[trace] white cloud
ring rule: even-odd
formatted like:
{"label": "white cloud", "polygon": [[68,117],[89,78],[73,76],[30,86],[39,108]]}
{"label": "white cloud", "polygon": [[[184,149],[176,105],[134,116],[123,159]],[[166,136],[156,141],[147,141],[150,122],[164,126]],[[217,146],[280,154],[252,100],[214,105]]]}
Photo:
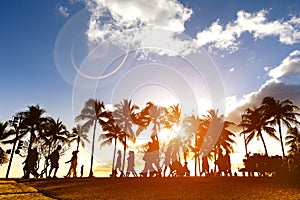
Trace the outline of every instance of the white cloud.
{"label": "white cloud", "polygon": [[[87,7],[91,14],[87,32],[88,39],[92,42],[100,43],[106,40],[120,41],[120,36],[124,38],[124,33],[129,32],[135,29],[144,27],[161,28],[170,30],[176,33],[181,33],[185,30],[184,25],[186,21],[192,16],[192,10],[185,7],[176,0],[155,0],[151,1],[145,0],[94,0],[90,1],[87,1]],[[142,40],[147,37],[142,36]],[[121,42],[126,39],[121,38]],[[127,39],[125,47],[129,41]],[[135,42],[140,42],[141,40]],[[156,40],[152,41],[152,43]]]}
{"label": "white cloud", "polygon": [[[296,105],[300,107],[300,83],[296,81],[295,82],[285,79],[292,75],[300,75],[300,51],[296,50],[289,54],[289,56],[283,60],[279,66],[269,71],[269,75],[271,79],[267,80],[257,91],[244,95],[241,100],[237,101],[236,102],[235,106],[228,115],[228,119],[235,122],[239,122],[241,113],[247,108],[252,108],[255,106],[259,107],[263,98],[267,96],[271,96],[277,99],[282,100],[289,99]],[[299,76],[296,76],[295,79],[299,80]],[[282,78],[280,80],[277,78]]]}
{"label": "white cloud", "polygon": [[295,75],[300,75],[300,50],[296,50],[291,53],[282,61],[280,65],[269,71],[269,76],[276,78],[285,77]]}
{"label": "white cloud", "polygon": [[294,44],[300,42],[300,19],[294,16],[289,20],[285,21],[283,20],[279,20],[269,21],[266,16],[268,12],[267,10],[261,10],[255,13],[249,13],[242,10],[237,13],[237,18],[236,20],[225,25],[224,26],[220,24],[219,19],[216,21],[209,27],[202,31],[197,34],[197,41],[200,46],[209,45],[209,49],[218,49],[225,50],[231,52],[237,51],[239,48],[239,43],[238,39],[240,38],[242,34],[247,32],[251,34],[256,39],[261,39],[268,36],[275,36],[279,37],[279,42],[286,44]]}
{"label": "white cloud", "polygon": [[229,113],[228,118],[230,120],[235,122],[239,122],[241,119],[241,115],[247,107],[248,108],[253,108],[254,106],[259,107],[263,98],[267,96],[272,96],[276,99],[285,100],[285,99],[289,99],[296,105],[300,106],[300,85],[295,85],[287,84],[283,82],[277,80],[271,79],[261,86],[259,90],[255,92],[253,92],[243,96],[243,97],[236,105],[235,109],[233,109],[233,111]]}
{"label": "white cloud", "polygon": [[65,17],[69,17],[69,13],[68,8],[60,5],[59,7],[58,5],[58,10],[61,15]]}

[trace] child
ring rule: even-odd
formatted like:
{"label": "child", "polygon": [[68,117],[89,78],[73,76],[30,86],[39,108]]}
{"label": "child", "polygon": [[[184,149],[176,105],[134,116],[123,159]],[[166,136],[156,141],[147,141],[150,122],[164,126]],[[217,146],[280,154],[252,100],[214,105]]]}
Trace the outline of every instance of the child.
{"label": "child", "polygon": [[81,168],[81,176],[80,176],[82,179],[83,175],[83,171],[84,165],[82,165]]}

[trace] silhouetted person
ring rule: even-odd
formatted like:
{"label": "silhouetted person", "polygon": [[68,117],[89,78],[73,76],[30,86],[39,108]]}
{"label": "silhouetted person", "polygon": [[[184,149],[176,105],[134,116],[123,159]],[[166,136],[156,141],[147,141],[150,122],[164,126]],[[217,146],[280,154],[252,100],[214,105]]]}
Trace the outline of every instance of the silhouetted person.
{"label": "silhouetted person", "polygon": [[222,172],[224,172],[226,175],[226,166],[223,154],[222,155],[222,150],[219,150],[218,157],[217,161],[216,162],[217,165],[219,170],[217,174],[218,176],[222,176]]}
{"label": "silhouetted person", "polygon": [[118,150],[118,155],[116,165],[115,167],[116,173],[118,169],[119,171],[120,173],[121,171],[121,175],[123,173],[121,167],[122,163],[121,159],[122,160],[121,150]]}
{"label": "silhouetted person", "polygon": [[150,171],[150,176],[153,176],[155,173],[155,171],[152,165],[152,162],[153,158],[152,160],[153,155],[152,157],[151,152],[149,152],[149,147],[151,144],[151,142],[148,142],[148,147],[147,151],[146,151],[144,156],[143,157],[144,162],[145,160],[145,164],[144,168],[141,173],[140,173],[142,177],[147,177],[148,172]]}
{"label": "silhouetted person", "polygon": [[209,157],[205,156],[203,157],[202,158],[202,170],[200,176],[201,176],[204,172],[205,176],[209,173],[209,167],[208,158]]}
{"label": "silhouetted person", "polygon": [[159,164],[160,160],[159,155],[159,143],[155,134],[151,136],[152,141],[149,145],[149,152],[151,152],[152,162],[155,166],[158,172],[161,172],[161,169]]}
{"label": "silhouetted person", "polygon": [[129,157],[127,158],[128,162],[127,173],[126,171],[126,176],[127,178],[130,174],[131,171],[134,176],[135,177],[137,177],[137,174],[134,168],[135,164],[134,163],[135,156],[134,158],[134,151],[129,151]]}
{"label": "silhouetted person", "polygon": [[78,151],[74,151],[72,152],[72,156],[71,160],[70,160],[64,163],[71,163],[70,168],[67,175],[64,177],[70,177],[73,172],[73,177],[77,177],[77,171],[76,173],[77,163],[77,155]]}
{"label": "silhouetted person", "polygon": [[225,175],[227,176],[229,176],[227,175],[232,176],[231,168],[231,164],[229,152],[227,150],[226,153],[223,158],[224,159],[225,169]]}
{"label": "silhouetted person", "polygon": [[56,175],[57,171],[59,167],[59,152],[61,150],[61,146],[59,144],[57,148],[57,149],[52,152],[49,157],[51,165],[50,171],[49,172],[49,176],[47,177],[51,177],[51,173],[54,168],[54,171],[53,178],[57,178]]}
{"label": "silhouetted person", "polygon": [[37,148],[33,148],[35,149],[31,149],[28,153],[26,160],[24,161],[25,165],[23,169],[24,173],[23,179],[24,178],[28,178],[30,177],[30,173],[34,175],[37,179],[39,175],[36,170],[37,170],[37,166],[38,156]]}
{"label": "silhouetted person", "polygon": [[81,173],[80,177],[82,178],[83,177],[84,165],[82,165],[81,168],[80,174]]}

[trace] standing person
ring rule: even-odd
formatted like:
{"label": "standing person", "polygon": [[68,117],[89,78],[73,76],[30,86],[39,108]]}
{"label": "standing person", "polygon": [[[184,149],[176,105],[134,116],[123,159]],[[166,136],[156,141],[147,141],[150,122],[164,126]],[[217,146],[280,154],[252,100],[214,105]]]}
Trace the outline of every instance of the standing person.
{"label": "standing person", "polygon": [[134,151],[129,151],[129,157],[127,158],[128,162],[127,170],[126,175],[127,178],[130,174],[130,172],[132,172],[135,178],[136,176],[137,178],[137,174],[134,168],[135,164],[134,163],[135,156],[134,158]]}
{"label": "standing person", "polygon": [[61,145],[58,145],[56,150],[55,150],[51,153],[49,157],[51,165],[51,168],[50,169],[48,178],[52,177],[51,176],[51,173],[53,169],[55,169],[54,172],[53,178],[57,178],[56,175],[57,171],[59,167],[59,152],[61,149]]}
{"label": "standing person", "polygon": [[35,148],[30,150],[25,161],[24,160],[25,165],[23,169],[24,173],[23,179],[24,178],[28,178],[30,177],[30,173],[34,175],[37,179],[39,175],[37,172],[37,167],[38,155],[37,148]]}
{"label": "standing person", "polygon": [[157,175],[159,175],[161,173],[161,169],[159,164],[160,160],[159,155],[159,143],[157,139],[157,136],[155,134],[151,135],[152,142],[149,145],[148,153],[149,151],[151,156],[151,161],[155,166],[157,171]]}
{"label": "standing person", "polygon": [[225,167],[226,165],[225,174],[227,176],[232,176],[231,167],[231,163],[230,158],[229,151],[226,151],[226,153],[224,157]]}
{"label": "standing person", "polygon": [[121,173],[122,174],[123,173],[121,167],[122,163],[121,162],[122,157],[121,152],[121,150],[118,150],[118,155],[116,165],[115,167],[116,173],[118,169]]}
{"label": "standing person", "polygon": [[204,172],[205,176],[208,175],[209,171],[209,167],[208,158],[209,157],[205,156],[203,157],[202,158],[202,170],[200,175],[201,177]]}
{"label": "standing person", "polygon": [[67,175],[64,177],[70,177],[73,172],[73,177],[77,177],[77,171],[76,173],[77,164],[77,160],[78,156],[77,158],[78,151],[74,151],[72,152],[72,156],[71,160],[70,160],[64,163],[68,163],[71,162],[70,168]]}
{"label": "standing person", "polygon": [[80,174],[81,173],[80,177],[82,178],[83,177],[83,173],[84,169],[83,171],[84,165],[82,165],[81,168]]}

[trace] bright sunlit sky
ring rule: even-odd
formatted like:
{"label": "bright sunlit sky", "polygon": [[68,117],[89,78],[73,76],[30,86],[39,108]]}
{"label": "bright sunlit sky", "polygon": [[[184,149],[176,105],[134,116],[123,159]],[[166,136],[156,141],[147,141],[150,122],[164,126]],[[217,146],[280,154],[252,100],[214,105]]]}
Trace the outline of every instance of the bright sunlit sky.
{"label": "bright sunlit sky", "polygon": [[[296,0],[284,1],[280,0],[268,1],[239,1],[145,0],[93,0],[89,1],[81,0],[30,0],[26,1],[2,0],[0,4],[0,67],[1,71],[0,80],[1,95],[0,112],[0,121],[8,121],[16,112],[25,111],[27,106],[38,104],[46,110],[46,116],[61,119],[69,129],[75,126],[74,116],[78,115],[86,99],[90,97],[96,97],[108,103],[118,103],[124,98],[133,98],[136,102],[144,104],[147,100],[158,101],[162,105],[170,105],[180,101],[189,110],[201,110],[200,113],[212,107],[218,109],[223,102],[226,106],[224,113],[229,119],[238,123],[242,111],[246,108],[258,105],[264,96],[273,96],[278,99],[290,99],[300,107],[300,3]],[[264,152],[261,143],[249,147],[251,152]],[[280,142],[273,148],[273,154],[280,154]],[[235,148],[237,153],[244,154],[243,144]],[[84,163],[87,170],[89,159],[78,161]],[[5,171],[3,165],[0,176],[4,176]],[[88,157],[88,152],[84,152],[81,157]],[[156,49],[149,53],[148,49]],[[242,161],[242,156],[236,160]],[[164,54],[155,50],[160,49]],[[15,168],[15,175],[19,174]],[[155,53],[161,56],[156,58]],[[198,109],[192,106],[199,105]],[[175,33],[180,37],[174,37]],[[66,155],[64,159],[70,159]]]}

